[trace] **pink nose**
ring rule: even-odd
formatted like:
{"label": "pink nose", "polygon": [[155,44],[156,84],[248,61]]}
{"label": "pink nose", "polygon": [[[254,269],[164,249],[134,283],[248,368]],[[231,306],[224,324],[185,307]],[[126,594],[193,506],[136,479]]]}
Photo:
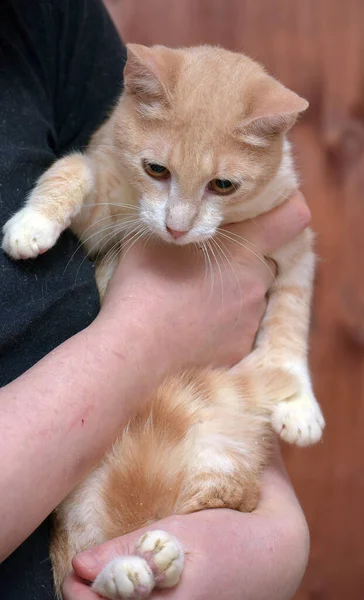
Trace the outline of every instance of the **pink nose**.
{"label": "pink nose", "polygon": [[178,239],[184,235],[188,231],[184,231],[174,230],[172,229],[167,226],[166,228],[167,230],[174,239]]}

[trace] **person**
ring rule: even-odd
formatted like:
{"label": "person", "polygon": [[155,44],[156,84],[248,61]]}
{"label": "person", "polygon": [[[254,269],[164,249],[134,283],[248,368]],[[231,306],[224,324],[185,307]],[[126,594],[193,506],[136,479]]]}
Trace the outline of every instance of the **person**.
{"label": "person", "polygon": [[[166,373],[188,365],[233,365],[250,351],[266,305],[266,293],[272,281],[271,271],[253,254],[235,245],[229,248],[236,262],[234,277],[227,263],[220,263],[224,305],[218,284],[206,293],[203,262],[194,261],[184,249],[135,244],[114,275],[100,311],[93,266],[78,248],[78,242],[68,230],[52,250],[34,261],[14,262],[0,251],[0,301],[1,317],[0,350],[0,414],[2,466],[0,470],[0,586],[2,600],[48,600],[54,597],[48,553],[51,511],[95,465],[138,405],[150,394]],[[71,150],[83,150],[94,130],[103,122],[121,91],[126,52],[100,0],[3,0],[0,6],[0,182],[1,227],[22,204],[37,178],[55,159]],[[260,505],[252,515],[219,510],[172,518],[158,525],[175,532],[194,555],[179,586],[168,594],[174,598],[232,598],[283,600],[292,596],[305,570],[309,541],[306,522],[283,467],[278,451],[266,471]],[[307,226],[311,216],[299,193],[285,205],[251,223],[231,226],[234,231],[248,238],[262,249],[262,257],[288,242]],[[84,580],[92,579],[112,554],[127,551],[137,533],[110,542],[74,559],[74,573],[64,585],[65,600],[96,598]]]}

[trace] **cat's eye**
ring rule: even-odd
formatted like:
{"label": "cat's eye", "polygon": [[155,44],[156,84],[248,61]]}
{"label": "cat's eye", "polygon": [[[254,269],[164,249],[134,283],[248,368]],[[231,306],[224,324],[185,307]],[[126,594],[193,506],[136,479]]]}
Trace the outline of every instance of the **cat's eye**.
{"label": "cat's eye", "polygon": [[229,180],[219,179],[214,179],[209,182],[208,187],[209,190],[220,195],[227,195],[233,193],[236,189],[237,188],[236,184]]}
{"label": "cat's eye", "polygon": [[143,164],[145,172],[150,176],[156,179],[165,179],[169,178],[170,174],[170,172],[167,168],[162,165],[155,163],[144,162]]}

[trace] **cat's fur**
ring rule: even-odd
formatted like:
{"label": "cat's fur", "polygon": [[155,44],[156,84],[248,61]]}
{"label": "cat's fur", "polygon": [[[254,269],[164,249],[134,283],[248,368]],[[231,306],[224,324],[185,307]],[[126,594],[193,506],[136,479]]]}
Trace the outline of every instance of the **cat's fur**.
{"label": "cat's fur", "polygon": [[[64,229],[70,225],[91,253],[104,252],[117,241],[152,232],[169,243],[200,243],[217,235],[220,225],[252,218],[282,203],[298,184],[285,134],[308,103],[266,74],[262,67],[246,56],[211,47],[172,50],[161,46],[150,48],[130,44],[125,72],[125,90],[107,122],[95,133],[85,154],[73,154],[56,162],[40,179],[25,205],[4,227],[3,247],[14,259],[34,257],[50,248]],[[256,507],[260,473],[267,456],[271,423],[284,439],[304,446],[319,440],[325,423],[312,391],[307,362],[307,339],[314,264],[311,232],[307,230],[272,257],[280,270],[270,293],[267,311],[260,329],[255,350],[234,375],[223,371],[207,370],[169,378],[127,428],[103,462],[56,510],[56,532],[51,551],[58,593],[74,554],[88,547],[153,522],[172,513],[185,513],[207,507],[225,506],[247,511]],[[139,558],[120,558],[108,565],[97,579],[95,589],[108,598],[148,596],[154,585],[175,585],[183,569],[183,552],[176,540],[162,532],[147,534],[138,545]],[[232,179],[237,187],[233,194],[223,197],[216,196],[207,186],[212,179]],[[172,176],[167,180],[155,180],[145,173],[145,162],[166,165]],[[102,294],[117,260],[112,261],[98,273],[98,282]]]}

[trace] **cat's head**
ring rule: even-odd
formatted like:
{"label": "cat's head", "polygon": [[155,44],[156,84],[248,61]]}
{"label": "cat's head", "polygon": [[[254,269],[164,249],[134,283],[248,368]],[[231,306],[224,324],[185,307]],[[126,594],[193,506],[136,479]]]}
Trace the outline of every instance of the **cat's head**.
{"label": "cat's head", "polygon": [[[282,163],[284,133],[293,125],[299,113],[307,109],[308,103],[268,75],[261,66],[244,55],[230,52],[220,48],[203,46],[189,49],[174,50],[161,46],[149,48],[134,44],[128,46],[128,58],[125,70],[125,89],[115,114],[114,143],[117,150],[117,159],[130,182],[138,191],[141,218],[149,229],[165,240],[181,244],[203,241],[213,236],[219,226],[226,221],[238,205],[241,217],[251,216],[253,203],[259,194],[276,175]],[[271,207],[256,207],[256,215]]]}

